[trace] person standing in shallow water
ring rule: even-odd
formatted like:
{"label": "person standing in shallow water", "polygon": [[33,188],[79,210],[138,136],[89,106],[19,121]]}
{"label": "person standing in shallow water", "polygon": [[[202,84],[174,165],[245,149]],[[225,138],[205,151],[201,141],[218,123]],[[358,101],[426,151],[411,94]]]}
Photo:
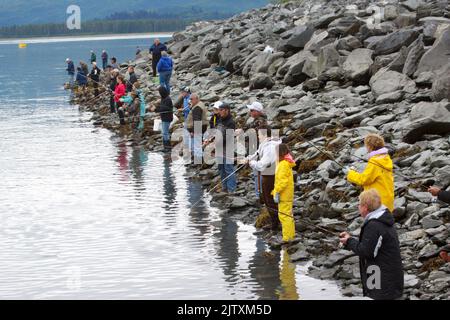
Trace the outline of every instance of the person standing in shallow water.
{"label": "person standing in shallow water", "polygon": [[160,113],[162,123],[161,128],[162,126],[162,134],[164,150],[166,152],[170,151],[171,149],[170,125],[173,120],[173,103],[168,91],[164,86],[160,86],[158,89],[161,99],[159,106],[152,106],[151,109],[154,112]]}
{"label": "person standing in shallow water", "polygon": [[271,194],[274,198],[274,202],[278,205],[278,216],[282,226],[282,238],[284,242],[292,241],[295,237],[295,223],[293,213],[294,189],[294,182],[293,169],[296,165],[288,147],[285,143],[278,146],[278,161],[275,173],[275,181],[274,188]]}
{"label": "person standing in shallow water", "polygon": [[368,163],[365,169],[362,173],[358,173],[357,171],[347,167],[343,169],[348,181],[364,188],[364,190],[375,189],[379,192],[383,204],[389,209],[391,213],[394,211],[394,186],[393,163],[390,157],[383,138],[377,134],[370,134],[365,137],[364,143],[369,155]]}
{"label": "person standing in shallow water", "polygon": [[67,58],[66,60],[67,66],[66,72],[67,70],[69,77],[69,84],[72,85],[73,85],[75,74],[75,69],[73,61],[71,59]]}
{"label": "person standing in shallow water", "polygon": [[221,178],[222,186],[222,192],[232,194],[235,192],[237,185],[234,163],[234,140],[235,136],[234,134],[236,127],[231,111],[230,105],[226,103],[222,103],[219,107],[219,111],[220,119],[217,124],[216,131],[216,158],[218,166],[219,174]]}
{"label": "person standing in shallow water", "polygon": [[371,189],[360,194],[359,211],[364,220],[359,239],[351,237],[347,231],[340,234],[340,242],[344,245],[346,249],[352,251],[360,257],[360,272],[363,289],[363,295],[371,298],[375,300],[392,300],[399,299],[403,296],[404,276],[398,236],[394,225],[395,221],[392,215],[386,207],[382,205],[380,195],[376,189]]}

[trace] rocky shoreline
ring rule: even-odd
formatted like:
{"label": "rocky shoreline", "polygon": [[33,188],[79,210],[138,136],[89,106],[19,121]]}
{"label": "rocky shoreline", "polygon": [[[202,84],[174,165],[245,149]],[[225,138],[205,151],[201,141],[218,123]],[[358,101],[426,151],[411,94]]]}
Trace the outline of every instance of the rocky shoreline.
{"label": "rocky shoreline", "polygon": [[[246,103],[256,99],[264,104],[272,127],[280,130],[294,153],[301,161],[295,196],[294,212],[299,241],[288,248],[292,261],[312,260],[310,275],[323,279],[335,279],[341,286],[345,296],[361,296],[358,260],[351,252],[338,248],[338,233],[346,229],[358,236],[362,221],[357,210],[358,189],[347,183],[339,165],[354,165],[361,171],[366,164],[360,160],[365,154],[362,139],[367,133],[376,132],[384,136],[392,150],[395,167],[395,220],[400,239],[405,273],[405,299],[450,299],[450,266],[435,256],[439,248],[450,243],[450,207],[434,201],[423,187],[431,182],[444,188],[450,185],[450,8],[448,1],[368,1],[325,0],[321,1],[295,1],[246,12],[225,21],[199,22],[174,35],[168,44],[175,63],[172,98],[176,99],[180,88],[188,84],[208,104],[222,99],[231,102],[239,127],[248,122]],[[109,98],[107,94],[93,100],[92,92],[82,96],[75,89],[73,102],[79,104],[82,109],[94,112],[93,123],[114,131],[153,151],[162,151],[161,136],[152,130],[155,114],[147,112],[144,131],[137,136],[119,125],[117,117],[109,113]],[[255,223],[259,211],[249,170],[245,169],[239,172],[237,195],[228,200],[220,193],[212,195],[212,203],[216,203],[245,223]],[[145,51],[138,58],[121,66],[134,65],[148,102],[156,99],[156,86],[149,79],[149,55]],[[204,166],[198,173],[190,169],[191,178],[201,177],[207,191],[219,182],[216,168]],[[334,237],[313,225],[335,232]],[[325,149],[331,156],[324,155],[315,146]],[[269,242],[273,248],[278,248],[279,244]]]}

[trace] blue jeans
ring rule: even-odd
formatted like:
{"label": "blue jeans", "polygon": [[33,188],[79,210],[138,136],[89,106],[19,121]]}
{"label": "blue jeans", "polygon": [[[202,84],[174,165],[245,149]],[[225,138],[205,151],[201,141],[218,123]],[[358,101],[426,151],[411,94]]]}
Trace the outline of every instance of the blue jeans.
{"label": "blue jeans", "polygon": [[236,190],[237,184],[235,169],[234,164],[229,164],[224,160],[221,158],[217,158],[218,168],[221,177],[222,185],[222,190],[224,191],[233,192]]}
{"label": "blue jeans", "polygon": [[197,161],[201,161],[203,154],[203,146],[202,148],[203,140],[203,134],[202,133],[198,134],[194,134],[193,138],[191,135],[191,144],[194,157],[196,160]]}
{"label": "blue jeans", "polygon": [[161,126],[162,128],[162,135],[163,141],[170,142],[170,126],[171,122],[165,122],[163,121]]}
{"label": "blue jeans", "polygon": [[106,60],[102,60],[103,70],[106,69],[107,63],[107,58]]}
{"label": "blue jeans", "polygon": [[170,81],[172,73],[172,71],[164,71],[159,73],[160,85],[165,87],[168,91],[170,94]]}
{"label": "blue jeans", "polygon": [[[255,170],[253,172],[254,178],[255,188],[255,192],[257,199],[260,195],[260,192],[258,190],[258,172],[259,171]],[[259,185],[261,189],[262,192],[262,175],[260,175],[260,181]]]}

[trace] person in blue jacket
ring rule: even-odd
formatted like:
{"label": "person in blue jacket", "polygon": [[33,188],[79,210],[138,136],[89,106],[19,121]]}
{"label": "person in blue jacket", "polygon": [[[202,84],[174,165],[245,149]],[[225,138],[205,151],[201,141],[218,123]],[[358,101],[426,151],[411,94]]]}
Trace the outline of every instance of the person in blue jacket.
{"label": "person in blue jacket", "polygon": [[84,72],[81,67],[77,67],[77,72],[76,81],[78,85],[84,89],[86,87],[87,83],[87,77],[85,73]]}
{"label": "person in blue jacket", "polygon": [[165,51],[167,52],[167,48],[165,44],[161,43],[159,39],[154,39],[154,44],[150,47],[149,51],[152,56],[152,65],[153,77],[157,77],[157,67],[158,63],[161,58],[161,54],[164,50]]}
{"label": "person in blue jacket", "polygon": [[157,70],[159,74],[160,80],[160,85],[166,88],[166,89],[170,94],[170,81],[172,73],[173,67],[173,63],[172,58],[168,56],[167,52],[163,51],[161,54],[162,56],[157,65]]}
{"label": "person in blue jacket", "polygon": [[75,69],[73,61],[69,58],[66,59],[67,67],[66,71],[68,72],[69,78],[69,84],[72,85],[74,81],[75,73]]}

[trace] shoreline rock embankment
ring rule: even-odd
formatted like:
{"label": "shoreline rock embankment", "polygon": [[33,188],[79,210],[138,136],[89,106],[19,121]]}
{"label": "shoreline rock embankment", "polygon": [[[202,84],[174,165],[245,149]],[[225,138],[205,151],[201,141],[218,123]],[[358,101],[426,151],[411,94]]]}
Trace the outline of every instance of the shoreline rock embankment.
{"label": "shoreline rock embankment", "polygon": [[[300,162],[295,195],[294,212],[299,242],[288,248],[292,261],[314,260],[309,273],[319,278],[337,280],[346,296],[361,295],[358,260],[351,252],[337,248],[339,231],[347,230],[358,236],[362,222],[357,206],[358,189],[347,182],[338,163],[355,166],[361,171],[366,164],[359,159],[367,157],[362,140],[367,133],[380,133],[389,144],[395,167],[395,206],[394,215],[399,236],[405,273],[405,299],[450,299],[450,266],[439,259],[436,254],[441,247],[450,244],[450,207],[435,202],[423,186],[431,182],[443,188],[450,187],[450,6],[448,1],[355,1],[333,0],[329,1],[295,1],[246,12],[224,21],[199,22],[178,33],[167,44],[176,65],[172,81],[174,100],[179,89],[187,85],[208,105],[222,99],[231,103],[238,125],[250,124],[246,104],[256,99],[263,104],[271,126],[279,130]],[[243,222],[254,223],[259,212],[250,173],[248,169],[240,171],[237,194],[222,205]],[[107,128],[125,134],[114,115],[109,115],[109,98],[102,97],[87,104],[75,97],[84,108],[95,112],[93,120]],[[134,67],[149,102],[156,99],[156,85],[151,82],[149,56],[145,51],[131,63]],[[150,150],[161,150],[160,137],[151,130],[155,113],[146,115],[145,129],[136,141]],[[203,167],[197,175],[204,179],[208,190],[219,181],[214,167]],[[326,233],[311,225],[335,231],[336,237]],[[324,150],[331,156],[326,156],[311,144]],[[211,197],[221,203],[221,194]],[[183,127],[179,122],[173,129]]]}

